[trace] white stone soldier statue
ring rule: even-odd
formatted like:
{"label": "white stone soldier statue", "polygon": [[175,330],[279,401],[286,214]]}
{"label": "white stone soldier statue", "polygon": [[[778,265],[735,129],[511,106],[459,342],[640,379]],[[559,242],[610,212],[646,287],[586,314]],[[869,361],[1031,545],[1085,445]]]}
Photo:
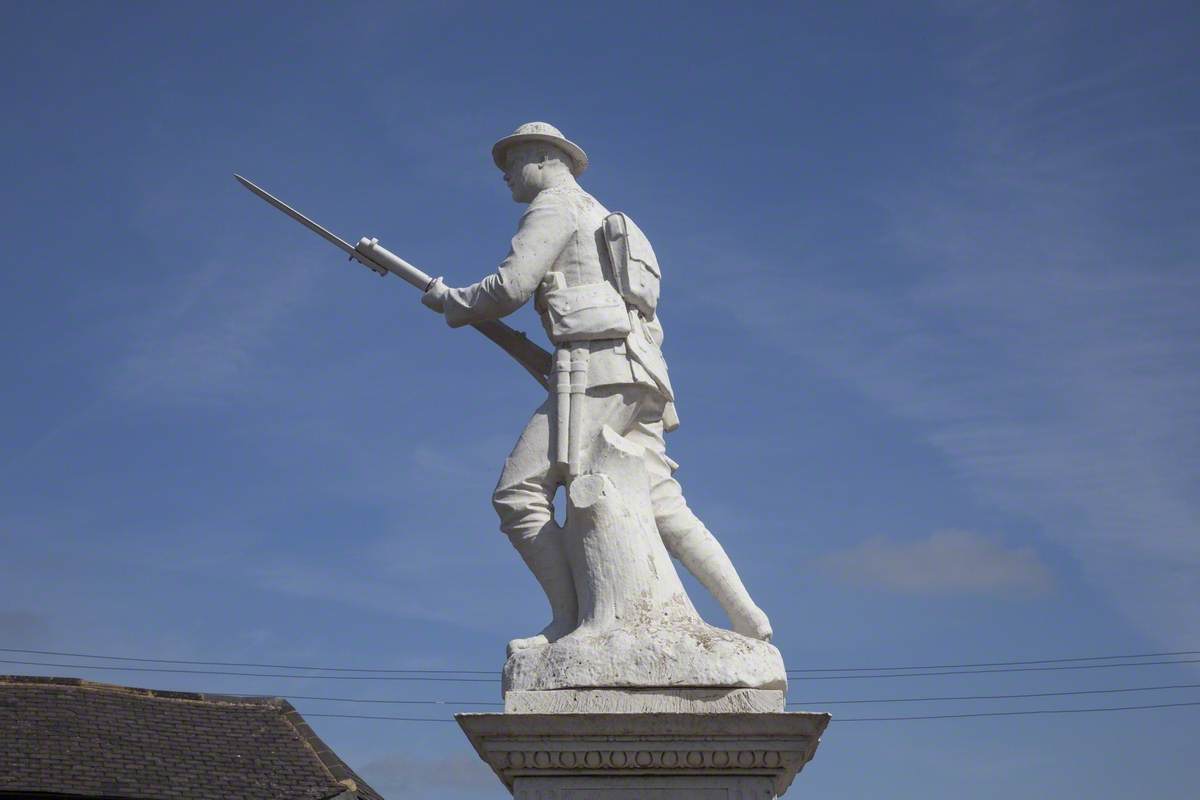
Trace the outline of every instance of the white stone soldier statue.
{"label": "white stone soldier statue", "polygon": [[589,164],[584,151],[549,124],[531,121],[497,142],[491,152],[515,201],[529,206],[522,216],[509,253],[496,272],[465,288],[450,288],[437,278],[421,300],[455,327],[504,317],[532,298],[557,352],[550,397],[536,410],[505,463],[492,499],[503,529],[544,590],[554,619],[538,635],[510,642],[510,653],[556,641],[576,627],[575,586],[552,509],[555,490],[586,466],[589,449],[604,425],[645,449],[654,518],[665,547],[718,599],[737,633],[768,641],[772,632],[767,616],[752,600],[719,542],[689,508],[673,473],[677,465],[666,454],[664,432],[675,428],[674,396],[660,348],[664,331],[656,311],[661,270],[646,238],[628,216],[611,213],[575,181]]}

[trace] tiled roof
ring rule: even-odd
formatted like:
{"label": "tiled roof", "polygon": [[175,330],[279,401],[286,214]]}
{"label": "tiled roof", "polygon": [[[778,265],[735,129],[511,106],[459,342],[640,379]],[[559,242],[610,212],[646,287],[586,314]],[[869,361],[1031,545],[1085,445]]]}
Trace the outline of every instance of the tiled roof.
{"label": "tiled roof", "polygon": [[324,800],[344,794],[345,800],[383,800],[315,735],[297,711],[281,698],[251,698],[138,689],[67,678],[0,676],[0,797],[38,793],[44,796],[153,800],[210,798],[224,800]]}

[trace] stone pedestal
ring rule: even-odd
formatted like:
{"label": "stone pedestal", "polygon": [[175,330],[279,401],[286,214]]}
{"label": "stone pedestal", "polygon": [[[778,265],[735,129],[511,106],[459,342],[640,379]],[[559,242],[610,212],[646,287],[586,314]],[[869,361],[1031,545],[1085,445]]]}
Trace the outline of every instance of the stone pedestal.
{"label": "stone pedestal", "polygon": [[[542,582],[559,623],[574,599],[575,627],[565,634],[556,625],[545,638],[513,640],[502,674],[504,714],[458,714],[456,718],[477,751],[518,800],[773,800],[785,792],[800,769],[812,758],[829,715],[786,712],[787,673],[779,650],[765,640],[707,625],[685,592],[655,519],[645,450],[606,426],[588,446],[585,471],[570,480],[566,529],[541,531],[538,536],[560,536],[570,581],[559,570]],[[747,613],[739,616],[742,629],[766,637],[747,608],[755,609],[719,544],[706,540],[686,546],[678,557],[726,602]]]}
{"label": "stone pedestal", "polygon": [[826,713],[548,713],[460,714],[455,716],[480,756],[518,800],[773,800],[782,795],[816,750],[820,735],[831,718]]}

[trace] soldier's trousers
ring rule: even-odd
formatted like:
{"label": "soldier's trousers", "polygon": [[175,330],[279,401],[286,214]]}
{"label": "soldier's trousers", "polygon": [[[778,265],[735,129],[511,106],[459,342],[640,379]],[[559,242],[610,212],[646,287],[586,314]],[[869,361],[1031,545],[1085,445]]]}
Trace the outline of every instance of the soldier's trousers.
{"label": "soldier's trousers", "polygon": [[[582,429],[582,462],[585,470],[591,449],[604,424],[646,450],[645,466],[650,478],[653,510],[659,531],[668,550],[674,555],[688,536],[707,530],[687,506],[680,484],[672,477],[673,465],[666,456],[662,416],[664,401],[656,391],[637,385],[615,385],[589,389],[584,398],[584,423]],[[506,461],[493,496],[493,504],[501,520],[501,528],[514,542],[537,536],[553,519],[553,495],[564,476],[554,464],[555,400],[552,395],[533,415]]]}

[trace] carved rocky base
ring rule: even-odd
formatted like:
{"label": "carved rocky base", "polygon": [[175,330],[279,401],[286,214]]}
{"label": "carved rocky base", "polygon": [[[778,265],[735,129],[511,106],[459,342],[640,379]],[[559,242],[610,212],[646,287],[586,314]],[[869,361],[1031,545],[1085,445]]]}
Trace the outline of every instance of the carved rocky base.
{"label": "carved rocky base", "polygon": [[605,426],[590,452],[589,472],[573,479],[568,492],[569,508],[563,543],[576,594],[577,617],[575,630],[547,644],[519,649],[512,653],[503,667],[503,692],[599,688],[708,688],[715,687],[786,690],[786,672],[779,650],[768,642],[709,625],[698,614],[681,583],[655,522],[644,450]]}
{"label": "carved rocky base", "polygon": [[582,630],[549,645],[517,652],[506,661],[502,674],[503,692],[596,687],[660,688],[665,687],[735,687],[782,690],[787,688],[786,670],[779,651],[773,645],[708,625],[697,618],[671,620],[665,626],[637,616],[630,622],[593,633]]}
{"label": "carved rocky base", "polygon": [[830,715],[815,713],[712,713],[612,714],[458,714],[456,718],[479,754],[518,800],[674,800],[691,797],[718,800],[772,800],[785,792],[798,772],[813,756]]}

